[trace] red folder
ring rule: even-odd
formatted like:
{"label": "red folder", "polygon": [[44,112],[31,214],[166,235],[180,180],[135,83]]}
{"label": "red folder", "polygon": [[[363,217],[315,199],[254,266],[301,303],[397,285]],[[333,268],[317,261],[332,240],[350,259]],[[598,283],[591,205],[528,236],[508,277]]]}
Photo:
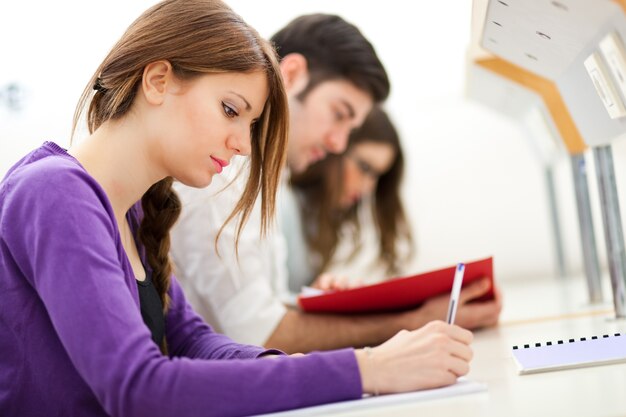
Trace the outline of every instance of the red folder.
{"label": "red folder", "polygon": [[[394,278],[383,282],[352,289],[328,292],[320,295],[308,296],[299,296],[298,302],[302,310],[313,313],[368,313],[403,310],[418,306],[428,298],[451,292],[456,265],[447,268],[405,277]],[[492,284],[490,291],[475,301],[482,301],[493,299],[493,257],[467,263],[463,280],[463,286],[483,278],[489,278]]]}

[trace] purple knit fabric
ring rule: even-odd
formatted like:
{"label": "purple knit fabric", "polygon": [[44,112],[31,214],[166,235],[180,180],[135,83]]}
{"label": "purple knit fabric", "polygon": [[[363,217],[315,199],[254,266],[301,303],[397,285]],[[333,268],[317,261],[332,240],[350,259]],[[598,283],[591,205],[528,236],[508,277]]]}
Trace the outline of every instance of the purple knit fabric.
{"label": "purple knit fabric", "polygon": [[48,142],[17,162],[0,184],[0,408],[2,416],[151,416],[236,416],[263,413],[358,398],[362,395],[358,366],[352,349],[312,354],[298,358],[256,359],[264,350],[258,347],[237,344],[225,336],[216,333],[193,312],[174,276],[170,288],[171,304],[166,320],[166,336],[170,357],[163,356],[153,342],[140,314],[138,294],[131,267],[123,249],[112,209],[104,191],[73,157],[56,144]]}

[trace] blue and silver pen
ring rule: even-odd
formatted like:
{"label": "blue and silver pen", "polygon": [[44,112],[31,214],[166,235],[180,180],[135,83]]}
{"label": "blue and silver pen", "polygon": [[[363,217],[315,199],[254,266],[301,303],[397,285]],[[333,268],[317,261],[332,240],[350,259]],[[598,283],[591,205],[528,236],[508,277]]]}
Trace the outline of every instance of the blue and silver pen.
{"label": "blue and silver pen", "polygon": [[458,263],[456,269],[454,279],[452,287],[449,305],[447,317],[447,324],[453,324],[454,322],[461,288],[465,269],[465,265],[462,263]]}

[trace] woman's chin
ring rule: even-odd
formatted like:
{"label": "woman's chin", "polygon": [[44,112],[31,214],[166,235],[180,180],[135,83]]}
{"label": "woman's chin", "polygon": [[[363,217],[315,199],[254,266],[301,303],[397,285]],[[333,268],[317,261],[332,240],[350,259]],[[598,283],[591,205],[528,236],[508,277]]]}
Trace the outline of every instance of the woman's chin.
{"label": "woman's chin", "polygon": [[179,179],[178,181],[185,185],[193,188],[197,188],[199,189],[208,187],[211,184],[212,180],[214,174],[212,173],[207,176],[200,178],[193,178]]}

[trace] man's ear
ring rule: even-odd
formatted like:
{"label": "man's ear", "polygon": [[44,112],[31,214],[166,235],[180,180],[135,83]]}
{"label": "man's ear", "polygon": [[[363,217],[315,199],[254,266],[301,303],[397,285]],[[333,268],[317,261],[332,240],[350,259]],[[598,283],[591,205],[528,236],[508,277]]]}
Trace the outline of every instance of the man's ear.
{"label": "man's ear", "polygon": [[295,96],[302,92],[307,87],[309,80],[308,64],[306,58],[302,55],[298,53],[289,53],[281,59],[280,66],[281,73],[287,94],[290,96]]}
{"label": "man's ear", "polygon": [[144,69],[141,85],[142,90],[147,102],[154,105],[160,105],[163,101],[169,84],[174,83],[173,74],[173,70],[169,61],[161,60],[148,64]]}

